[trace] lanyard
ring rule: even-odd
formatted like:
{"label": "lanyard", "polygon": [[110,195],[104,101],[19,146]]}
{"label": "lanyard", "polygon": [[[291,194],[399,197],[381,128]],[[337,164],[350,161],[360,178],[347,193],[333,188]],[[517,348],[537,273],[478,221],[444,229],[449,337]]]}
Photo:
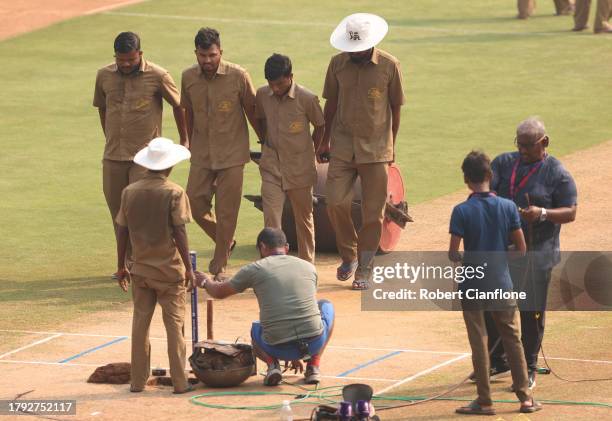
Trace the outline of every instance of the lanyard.
{"label": "lanyard", "polygon": [[482,198],[493,197],[497,196],[495,192],[473,192],[468,196],[468,200],[472,198],[473,197],[480,197]]}
{"label": "lanyard", "polygon": [[523,177],[518,184],[518,186],[515,184],[516,180],[517,171],[520,161],[520,156],[516,161],[513,167],[510,182],[510,196],[513,200],[520,189],[521,190],[527,183],[530,177],[536,173],[539,170],[547,156],[546,156],[534,166],[531,169],[526,176]]}

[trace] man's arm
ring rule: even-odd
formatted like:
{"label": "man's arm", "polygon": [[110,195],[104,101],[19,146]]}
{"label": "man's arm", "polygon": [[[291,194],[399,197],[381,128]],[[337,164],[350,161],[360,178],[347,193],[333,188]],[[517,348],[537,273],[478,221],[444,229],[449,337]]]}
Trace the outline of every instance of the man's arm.
{"label": "man's arm", "polygon": [[229,281],[219,282],[212,282],[205,280],[203,287],[211,297],[218,299],[223,299],[230,296],[239,293],[233,287]]}
{"label": "man's arm", "polygon": [[[563,207],[552,209],[546,209],[546,220],[550,221],[556,224],[564,224],[572,222],[575,220],[577,210],[577,206]],[[521,217],[528,222],[537,222],[542,214],[542,208],[535,206],[530,206],[526,209],[520,210]]]}
{"label": "man's arm", "polygon": [[193,136],[194,116],[192,108],[188,107],[184,108],[185,123],[187,134],[187,141],[188,139],[187,145],[183,145],[189,149],[191,149],[192,144],[191,143]]}
{"label": "man's arm", "polygon": [[401,104],[391,106],[392,116],[392,125],[393,147],[393,160],[391,163],[395,161],[395,148],[396,140],[400,125],[401,109]]}
{"label": "man's arm", "polygon": [[120,287],[124,292],[128,292],[129,276],[125,262],[129,237],[129,232],[128,227],[116,224],[117,258],[117,271],[112,277],[117,280]]}
{"label": "man's arm", "polygon": [[173,113],[180,139],[180,144],[188,148],[189,148],[189,138],[186,120],[185,110],[180,106],[173,107]]}
{"label": "man's arm", "polygon": [[265,135],[261,128],[257,113],[256,92],[249,74],[245,72],[243,75],[242,84],[242,88],[239,95],[240,102],[249,123],[258,137],[261,141]]}
{"label": "man's arm", "polygon": [[455,234],[451,234],[448,253],[448,258],[453,262],[461,262],[462,256],[459,249],[462,239],[461,237]]}
{"label": "man's arm", "polygon": [[320,148],[322,141],[325,129],[324,125],[320,126],[315,126],[312,135],[314,146],[315,151],[316,151]]}
{"label": "man's arm", "polygon": [[318,162],[326,162],[328,159],[325,158],[324,154],[329,154],[330,150],[330,143],[332,126],[337,110],[338,100],[337,96],[327,99],[324,108],[324,113],[323,111],[325,121],[324,130],[321,143],[317,151],[317,158]]}
{"label": "man's arm", "polygon": [[196,285],[196,279],[192,267],[189,252],[188,240],[185,225],[174,225],[172,235],[184,265],[186,271],[185,276],[185,285],[190,292]]}
{"label": "man's arm", "polygon": [[258,118],[258,125],[259,133],[254,129],[256,132],[258,138],[261,145],[265,144],[266,140],[265,133],[266,135],[266,119],[264,118]]}
{"label": "man's arm", "polygon": [[100,119],[101,126],[104,134],[106,137],[105,128],[106,112],[106,108],[98,108],[99,115]]}
{"label": "man's arm", "polygon": [[243,104],[243,108],[246,116],[251,126],[255,132],[259,140],[263,142],[265,132],[262,128],[261,123],[261,119],[256,118],[255,107],[248,104]]}
{"label": "man's arm", "polygon": [[524,256],[526,253],[527,248],[523,232],[521,228],[519,228],[511,232],[510,238],[514,246],[514,248],[509,252],[510,258],[518,258]]}

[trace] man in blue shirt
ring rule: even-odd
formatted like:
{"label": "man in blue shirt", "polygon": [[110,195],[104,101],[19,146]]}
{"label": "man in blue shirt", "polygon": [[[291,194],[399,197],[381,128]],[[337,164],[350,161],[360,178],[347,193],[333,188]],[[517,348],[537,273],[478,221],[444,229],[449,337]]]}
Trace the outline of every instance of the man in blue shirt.
{"label": "man in blue shirt", "polygon": [[[560,261],[560,246],[559,237],[561,225],[574,221],[576,215],[577,191],[573,178],[557,159],[547,154],[546,149],[549,145],[549,139],[543,123],[538,118],[528,118],[518,125],[515,141],[518,151],[499,155],[492,163],[493,178],[490,187],[500,196],[512,200],[520,208],[521,224],[527,240],[528,254],[524,259],[518,259],[510,265],[510,274],[516,291],[524,291],[527,295],[527,301],[520,303],[522,340],[529,372],[530,388],[535,387],[535,377],[539,352],[544,334],[546,301],[552,268]],[[501,345],[494,348],[491,357],[492,374],[507,371],[503,356],[504,349]],[[489,342],[490,348],[498,336],[494,325],[488,320]]]}
{"label": "man in blue shirt", "polygon": [[[507,199],[500,198],[490,191],[489,186],[492,175],[489,158],[482,152],[472,151],[464,160],[462,166],[465,182],[472,192],[466,201],[455,206],[451,215],[449,257],[452,261],[463,262],[464,266],[482,265],[485,275],[480,279],[476,276],[466,280],[459,285],[459,290],[465,292],[472,289],[491,291],[499,290],[509,292],[513,289],[505,256],[510,239],[517,253],[524,254],[526,249],[525,241],[520,225],[520,221],[516,205]],[[531,413],[541,409],[541,405],[534,400],[528,387],[527,367],[519,334],[519,314],[513,299],[489,300],[470,300],[464,295],[462,299],[463,314],[472,351],[472,359],[477,387],[478,398],[468,405],[457,409],[457,413],[468,414],[495,415],[490,394],[489,363],[486,326],[483,308],[495,308],[490,314],[499,331],[507,352],[516,394],[521,403],[520,412]],[[465,256],[460,255],[459,249],[462,239],[464,244]]]}

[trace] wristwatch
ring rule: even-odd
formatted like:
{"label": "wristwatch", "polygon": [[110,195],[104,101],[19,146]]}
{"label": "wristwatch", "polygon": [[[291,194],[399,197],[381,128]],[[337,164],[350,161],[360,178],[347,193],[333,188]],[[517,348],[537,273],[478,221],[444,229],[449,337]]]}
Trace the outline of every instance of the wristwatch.
{"label": "wristwatch", "polygon": [[541,208],[541,213],[539,219],[539,221],[545,221],[547,218],[547,210],[545,208]]}

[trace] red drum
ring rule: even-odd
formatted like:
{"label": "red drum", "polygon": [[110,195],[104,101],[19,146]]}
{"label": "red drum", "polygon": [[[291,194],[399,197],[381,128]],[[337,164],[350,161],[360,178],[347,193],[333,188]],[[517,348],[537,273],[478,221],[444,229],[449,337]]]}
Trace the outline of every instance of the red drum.
{"label": "red drum", "polygon": [[[325,185],[328,168],[328,164],[317,164],[317,181],[313,191],[314,198],[313,211],[315,231],[316,252],[337,252],[334,230],[327,215]],[[400,169],[393,163],[389,168],[388,175],[387,202],[398,207],[402,206],[405,197],[403,180]],[[399,241],[402,228],[385,216],[383,225],[379,252],[388,253],[394,250]],[[287,200],[283,211],[282,228],[287,237],[291,250],[297,250],[297,243],[294,219],[290,204]],[[355,229],[359,230],[361,223],[361,185],[358,177],[354,185],[354,192],[352,208],[352,216]]]}

